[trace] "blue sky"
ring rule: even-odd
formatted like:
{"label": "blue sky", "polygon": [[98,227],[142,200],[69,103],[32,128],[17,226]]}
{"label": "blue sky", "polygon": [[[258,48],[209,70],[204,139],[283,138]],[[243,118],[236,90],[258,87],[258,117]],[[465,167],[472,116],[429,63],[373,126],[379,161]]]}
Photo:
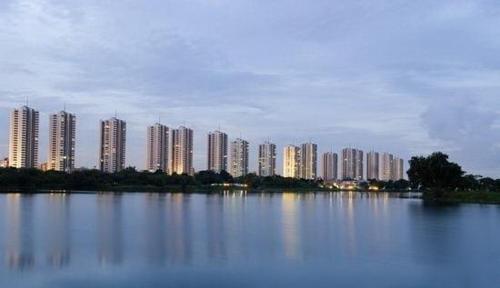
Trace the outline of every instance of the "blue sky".
{"label": "blue sky", "polygon": [[206,133],[220,126],[232,139],[241,136],[251,142],[251,170],[255,169],[257,144],[268,139],[281,146],[290,143],[299,144],[310,140],[318,143],[320,152],[339,149],[348,145],[367,150],[390,151],[405,158],[438,150],[446,152],[472,173],[500,177],[500,6],[497,1],[326,1],[258,0],[100,1],[1,0],[0,8],[0,155],[7,155],[8,110],[23,103],[28,96],[30,104],[41,112],[41,162],[46,158],[48,114],[62,109],[64,104],[78,116],[77,166],[94,166],[97,161],[99,120],[113,116],[115,112],[128,123],[127,164],[144,168],[146,126],[155,122],[160,117],[169,126],[187,125],[195,130],[195,169],[206,169]]}

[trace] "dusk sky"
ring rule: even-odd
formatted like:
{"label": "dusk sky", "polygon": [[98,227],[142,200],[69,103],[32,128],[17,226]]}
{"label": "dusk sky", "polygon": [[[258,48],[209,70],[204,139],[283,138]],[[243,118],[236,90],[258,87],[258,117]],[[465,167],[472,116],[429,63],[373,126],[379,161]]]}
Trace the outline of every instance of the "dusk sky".
{"label": "dusk sky", "polygon": [[250,142],[250,171],[256,170],[257,145],[268,139],[278,145],[278,172],[281,173],[281,157],[283,145],[312,141],[318,144],[319,152],[337,151],[346,146],[393,153],[407,160],[412,155],[426,154],[438,150],[446,152],[469,173],[500,177],[500,6],[498,1],[383,1],[199,0],[159,1],[125,0],[118,1],[88,0],[57,1],[41,0],[0,0],[0,156],[7,156],[9,110],[24,104],[27,96],[30,106],[40,111],[40,163],[47,159],[48,115],[65,107],[77,115],[77,166],[94,167],[98,162],[99,120],[111,117],[116,113],[127,122],[127,164],[143,170],[145,159],[146,127],[159,120],[170,127],[185,125],[194,129],[195,149],[194,161],[196,170],[206,169],[207,133],[220,127],[232,139],[240,136]]}

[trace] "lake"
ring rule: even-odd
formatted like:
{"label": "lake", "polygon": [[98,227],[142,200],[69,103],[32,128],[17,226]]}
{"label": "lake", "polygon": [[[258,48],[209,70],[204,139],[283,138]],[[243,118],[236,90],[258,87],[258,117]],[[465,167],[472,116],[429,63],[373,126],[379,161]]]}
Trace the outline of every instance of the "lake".
{"label": "lake", "polygon": [[341,192],[249,194],[242,192],[228,192],[217,194],[102,193],[98,194],[0,194],[0,287],[278,287],[500,287],[500,206],[486,205],[429,206],[417,199],[402,199],[383,193]]}

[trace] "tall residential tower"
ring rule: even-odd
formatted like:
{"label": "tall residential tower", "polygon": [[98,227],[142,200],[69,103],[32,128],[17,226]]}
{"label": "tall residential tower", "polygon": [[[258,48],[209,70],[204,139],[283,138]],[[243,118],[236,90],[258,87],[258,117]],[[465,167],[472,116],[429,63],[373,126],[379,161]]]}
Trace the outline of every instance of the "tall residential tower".
{"label": "tall residential tower", "polygon": [[258,170],[258,175],[263,177],[272,176],[276,175],[276,145],[269,142],[265,142],[264,144],[260,144],[259,147]]}
{"label": "tall residential tower", "polygon": [[22,108],[14,109],[11,113],[10,121],[9,148],[9,166],[17,168],[36,168],[38,165],[38,156],[39,112],[26,106],[20,107]]}
{"label": "tall residential tower", "polygon": [[155,123],[157,124],[148,127],[147,134],[147,156],[146,169],[151,172],[154,172],[158,170],[168,173],[169,135],[169,128],[166,126],[159,123]]}
{"label": "tall residential tower", "polygon": [[71,172],[74,170],[75,160],[75,145],[76,123],[76,116],[65,111],[58,112],[60,113],[50,115],[49,120],[49,147],[47,165],[48,170]]}
{"label": "tall residential tower", "polygon": [[393,179],[393,164],[394,156],[391,154],[387,153],[383,153],[381,157],[380,170],[381,168],[380,175],[380,180],[385,181],[389,181]]}
{"label": "tall residential tower", "polygon": [[300,178],[300,170],[301,152],[299,147],[292,145],[288,145],[284,147],[283,160],[283,177],[298,178]]}
{"label": "tall residential tower", "polygon": [[400,158],[396,157],[395,156],[393,160],[392,171],[392,180],[397,181],[403,179],[404,179],[404,160]]}
{"label": "tall residential tower", "polygon": [[301,146],[300,178],[313,180],[317,178],[317,144],[311,143],[303,143]]}
{"label": "tall residential tower", "polygon": [[342,150],[342,179],[361,180],[363,179],[363,151],[351,148],[346,148]]}
{"label": "tall residential tower", "polygon": [[372,152],[367,153],[367,171],[366,178],[369,180],[378,180],[380,179],[379,168],[379,162],[380,157],[378,152],[370,151]]}
{"label": "tall residential tower", "polygon": [[194,175],[193,162],[193,130],[182,126],[177,129],[171,129],[171,136],[172,140],[171,142],[170,165],[170,173],[185,174]]}
{"label": "tall residential tower", "polygon": [[115,117],[108,120],[101,121],[100,126],[101,133],[100,144],[100,160],[99,162],[100,170],[104,172],[111,173],[117,172],[123,170],[125,166],[126,142],[126,122]]}
{"label": "tall residential tower", "polygon": [[327,181],[336,180],[338,179],[338,154],[331,152],[327,152],[322,155],[322,176],[323,180]]}
{"label": "tall residential tower", "polygon": [[248,155],[249,143],[245,140],[239,138],[232,142],[231,141],[230,156],[231,154],[230,161],[230,174],[234,177],[240,177],[248,174],[248,163],[249,157]]}
{"label": "tall residential tower", "polygon": [[222,171],[227,171],[228,155],[228,138],[227,134],[220,131],[216,131],[208,133],[208,154],[207,169],[219,173]]}

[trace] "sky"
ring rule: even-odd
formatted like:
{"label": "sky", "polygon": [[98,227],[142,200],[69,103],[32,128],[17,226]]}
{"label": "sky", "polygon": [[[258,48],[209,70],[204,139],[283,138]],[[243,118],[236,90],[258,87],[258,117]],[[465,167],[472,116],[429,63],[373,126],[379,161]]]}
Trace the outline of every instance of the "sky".
{"label": "sky", "polygon": [[30,106],[40,111],[40,162],[47,161],[48,115],[64,108],[77,115],[77,166],[94,167],[98,161],[99,121],[116,115],[127,122],[127,165],[145,168],[146,127],[159,121],[173,128],[184,125],[194,129],[194,163],[197,170],[206,169],[207,132],[220,128],[232,139],[242,137],[250,142],[250,170],[256,170],[258,144],[268,139],[278,145],[278,169],[281,169],[281,157],[283,145],[317,142],[319,152],[339,151],[346,146],[393,153],[407,160],[414,155],[425,155],[434,151],[443,151],[470,173],[500,178],[500,6],[497,1],[423,1],[249,0],[84,0],[61,1],[43,0],[1,0],[0,5],[0,155],[7,155],[9,111],[29,101]]}

